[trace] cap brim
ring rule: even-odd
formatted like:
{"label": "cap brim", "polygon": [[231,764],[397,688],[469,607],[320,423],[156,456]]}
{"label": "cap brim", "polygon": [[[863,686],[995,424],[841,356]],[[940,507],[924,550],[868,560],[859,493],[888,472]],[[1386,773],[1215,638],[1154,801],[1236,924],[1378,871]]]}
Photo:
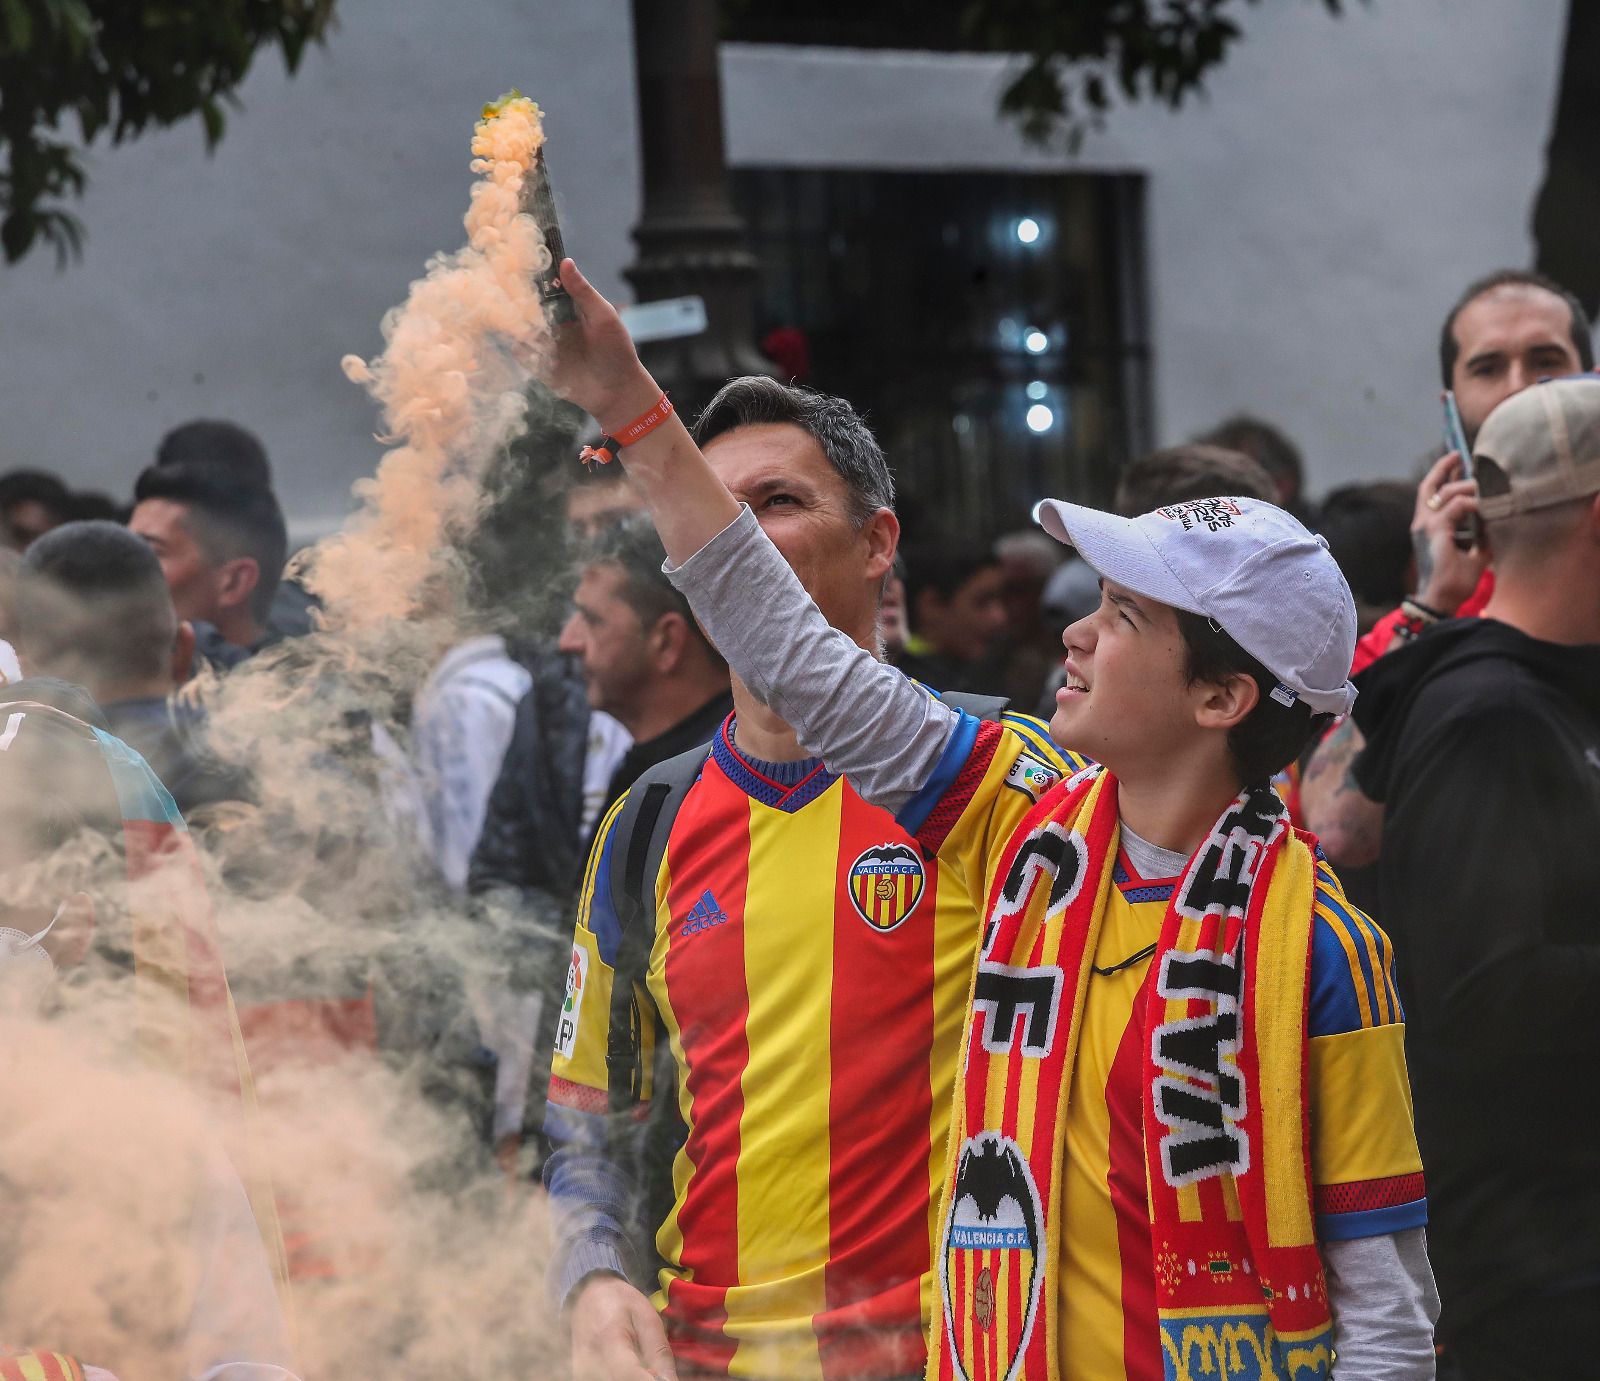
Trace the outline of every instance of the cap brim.
{"label": "cap brim", "polygon": [[1193,593],[1174,574],[1147,537],[1138,520],[1058,500],[1044,499],[1035,504],[1033,518],[1050,536],[1076,549],[1083,560],[1102,577],[1140,596],[1195,613],[1204,613]]}

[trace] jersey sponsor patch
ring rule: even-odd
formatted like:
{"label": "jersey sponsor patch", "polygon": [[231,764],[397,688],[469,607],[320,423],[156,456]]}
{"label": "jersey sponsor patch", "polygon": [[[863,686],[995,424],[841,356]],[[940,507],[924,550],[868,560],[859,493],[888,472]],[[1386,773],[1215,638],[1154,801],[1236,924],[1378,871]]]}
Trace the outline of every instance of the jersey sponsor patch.
{"label": "jersey sponsor patch", "polygon": [[1019,754],[1007,773],[1005,780],[1006,785],[1026,795],[1035,802],[1061,779],[1060,771],[1041,759],[1024,752]]}
{"label": "jersey sponsor patch", "polygon": [[1040,1197],[1027,1161],[1016,1142],[998,1131],[982,1131],[960,1147],[957,1173],[939,1265],[945,1305],[944,1315],[956,1374],[965,1381],[1009,1381],[1018,1370],[1037,1315],[1043,1273],[1041,1266],[1043,1215]]}
{"label": "jersey sponsor patch", "polygon": [[924,892],[926,877],[923,861],[914,849],[903,844],[884,843],[864,851],[851,866],[848,878],[850,900],[855,910],[874,930],[885,933],[894,930],[913,913]]}
{"label": "jersey sponsor patch", "polygon": [[558,1054],[570,1060],[575,1052],[581,1008],[587,985],[589,959],[587,950],[576,944],[572,947],[562,1008],[559,1014],[556,1047]]}

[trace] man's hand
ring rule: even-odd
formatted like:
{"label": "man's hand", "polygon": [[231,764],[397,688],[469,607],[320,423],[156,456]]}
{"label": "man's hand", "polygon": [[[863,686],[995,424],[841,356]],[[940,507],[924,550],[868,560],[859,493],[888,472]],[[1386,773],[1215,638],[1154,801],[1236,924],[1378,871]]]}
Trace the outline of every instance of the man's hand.
{"label": "man's hand", "polygon": [[1411,530],[1417,570],[1415,599],[1445,617],[1453,617],[1460,605],[1471,596],[1489,563],[1489,553],[1482,541],[1464,550],[1456,545],[1455,534],[1478,509],[1477,481],[1458,478],[1461,469],[1459,452],[1451,451],[1432,466],[1418,486]]}
{"label": "man's hand", "polygon": [[560,263],[561,280],[577,311],[577,321],[553,329],[553,352],[543,368],[544,381],[558,394],[587,411],[609,435],[621,429],[650,409],[662,393],[642,364],[618,312],[585,277],[569,257]]}
{"label": "man's hand", "polygon": [[675,1381],[675,1366],[662,1324],[648,1297],[617,1275],[595,1274],[581,1283],[570,1307],[573,1370],[577,1381],[648,1381],[651,1377]]}

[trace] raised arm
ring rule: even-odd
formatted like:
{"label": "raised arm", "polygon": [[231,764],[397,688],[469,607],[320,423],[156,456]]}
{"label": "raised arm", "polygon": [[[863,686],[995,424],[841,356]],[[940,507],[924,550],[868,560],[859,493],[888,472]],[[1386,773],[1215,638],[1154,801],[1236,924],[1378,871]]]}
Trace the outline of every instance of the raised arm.
{"label": "raised arm", "polygon": [[[829,624],[752,514],[733,498],[675,414],[623,449],[621,459],[650,512],[669,558],[669,574],[686,596],[710,638],[751,693],[783,716],[807,750],[821,756],[830,770],[848,776],[862,797],[896,812],[931,782],[974,721],[955,713]],[[559,332],[549,381],[556,390],[591,413],[609,435],[617,435],[658,403],[662,392],[642,365],[616,312],[568,259],[561,268],[579,318]]]}
{"label": "raised arm", "polygon": [[[588,281],[571,259],[562,262],[561,275],[577,310],[577,321],[556,330],[556,348],[545,373],[548,384],[557,392],[589,413],[608,436],[616,436],[660,401],[663,392],[644,367],[616,310]],[[626,449],[622,460],[631,479],[648,506],[671,563],[681,565],[738,517],[740,506],[708,464],[676,413]]]}

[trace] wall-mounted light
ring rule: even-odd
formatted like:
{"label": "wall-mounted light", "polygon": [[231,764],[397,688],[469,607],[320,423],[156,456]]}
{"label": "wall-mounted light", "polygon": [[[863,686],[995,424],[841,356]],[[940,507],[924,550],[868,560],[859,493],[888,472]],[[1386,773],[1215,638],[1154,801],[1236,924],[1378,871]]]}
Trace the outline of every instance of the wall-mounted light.
{"label": "wall-mounted light", "polygon": [[1036,327],[1028,327],[1025,332],[1023,338],[1023,345],[1028,353],[1037,355],[1045,353],[1049,347],[1049,339],[1045,332]]}
{"label": "wall-mounted light", "polygon": [[1042,231],[1038,221],[1030,217],[1024,217],[1018,221],[1015,227],[1015,234],[1018,241],[1025,245],[1033,245],[1040,239]]}
{"label": "wall-mounted light", "polygon": [[1041,403],[1036,403],[1028,408],[1025,417],[1026,424],[1033,433],[1041,434],[1050,430],[1055,422],[1055,415],[1051,408]]}

